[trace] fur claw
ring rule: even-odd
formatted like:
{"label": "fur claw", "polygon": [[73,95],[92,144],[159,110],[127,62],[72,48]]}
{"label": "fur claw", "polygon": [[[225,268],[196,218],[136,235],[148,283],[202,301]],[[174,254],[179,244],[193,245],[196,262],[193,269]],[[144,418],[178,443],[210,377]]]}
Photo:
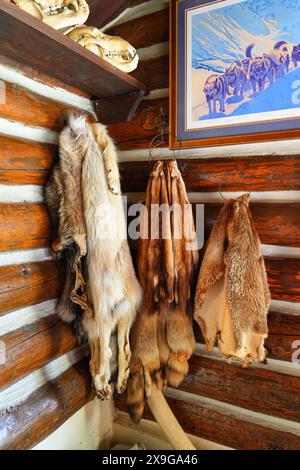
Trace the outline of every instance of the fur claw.
{"label": "fur claw", "polygon": [[127,387],[127,383],[130,371],[129,367],[125,370],[123,378],[122,377],[118,378],[117,386],[116,388],[118,393],[121,394],[125,391]]}
{"label": "fur claw", "polygon": [[97,398],[104,400],[108,399],[112,397],[112,391],[111,387],[108,383],[107,381],[103,381],[100,375],[95,375],[94,378],[94,385],[96,392]]}
{"label": "fur claw", "polygon": [[112,397],[112,390],[109,384],[106,384],[103,389],[103,390],[96,389],[96,394],[97,398],[101,400],[102,401],[113,398]]}
{"label": "fur claw", "polygon": [[121,394],[125,392],[127,385],[127,379],[124,379],[121,384],[118,383],[116,388],[117,388],[118,395],[119,394]]}

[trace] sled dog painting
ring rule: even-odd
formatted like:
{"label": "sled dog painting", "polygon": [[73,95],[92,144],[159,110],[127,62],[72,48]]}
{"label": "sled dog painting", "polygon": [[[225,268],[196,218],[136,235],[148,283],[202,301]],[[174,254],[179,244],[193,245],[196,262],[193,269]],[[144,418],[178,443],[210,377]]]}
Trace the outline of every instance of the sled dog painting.
{"label": "sled dog painting", "polygon": [[300,3],[292,0],[174,0],[172,19],[173,32],[172,37],[172,55],[175,66],[176,86],[171,88],[176,90],[177,104],[172,126],[172,133],[178,142],[200,139],[205,146],[205,139],[217,139],[229,137],[289,130],[294,131],[299,127],[300,107]]}

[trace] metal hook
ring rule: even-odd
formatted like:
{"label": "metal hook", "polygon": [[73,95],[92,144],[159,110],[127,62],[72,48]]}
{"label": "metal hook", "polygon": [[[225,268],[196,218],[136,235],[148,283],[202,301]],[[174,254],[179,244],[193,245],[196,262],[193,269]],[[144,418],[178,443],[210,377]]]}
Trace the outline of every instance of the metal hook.
{"label": "metal hook", "polygon": [[[152,151],[153,151],[153,149],[157,148],[161,145],[169,143],[165,140],[164,136],[168,135],[168,136],[172,135],[170,131],[169,130],[168,121],[168,117],[167,113],[164,112],[162,108],[160,108],[159,115],[161,124],[160,127],[159,131],[151,140],[149,144],[149,156],[148,161],[150,166],[152,164],[151,163],[154,159]],[[177,161],[176,149],[172,149],[173,156],[173,160]],[[174,135],[179,142],[181,148],[181,142],[177,137],[175,133]],[[178,152],[182,149],[180,148],[179,147]]]}
{"label": "metal hook", "polygon": [[[221,190],[221,182],[219,183],[218,192],[220,196],[221,196],[224,201],[227,201],[227,199],[222,195]],[[250,198],[252,192],[253,186],[253,179],[251,179],[251,187],[250,191],[249,191],[246,193],[249,197]]]}
{"label": "metal hook", "polygon": [[220,196],[221,196],[224,201],[227,201],[227,199],[222,195],[221,190],[221,182],[219,183],[218,192]]}
{"label": "metal hook", "polygon": [[249,197],[250,198],[253,188],[253,178],[251,178],[251,186],[250,190],[247,194]]}

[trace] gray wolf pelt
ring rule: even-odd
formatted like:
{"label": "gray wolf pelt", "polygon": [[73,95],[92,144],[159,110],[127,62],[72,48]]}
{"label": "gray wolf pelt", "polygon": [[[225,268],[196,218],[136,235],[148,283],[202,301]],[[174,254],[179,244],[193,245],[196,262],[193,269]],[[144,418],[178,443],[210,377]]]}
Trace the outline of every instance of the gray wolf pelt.
{"label": "gray wolf pelt", "polygon": [[[52,218],[56,219],[57,235],[54,247],[66,248],[75,242],[79,255],[75,262],[78,268],[75,274],[75,280],[81,284],[74,289],[74,258],[70,260],[67,276],[68,284],[64,290],[64,294],[60,302],[60,314],[65,321],[78,320],[73,310],[66,308],[70,291],[76,294],[72,299],[81,309],[80,321],[82,329],[88,338],[91,353],[90,368],[97,394],[101,398],[111,397],[111,388],[109,383],[111,376],[111,352],[110,341],[114,330],[116,330],[118,349],[118,370],[117,389],[120,393],[125,389],[129,370],[129,363],[131,355],[129,336],[130,329],[142,300],[142,289],[136,278],[127,240],[127,230],[121,191],[116,149],[104,126],[100,124],[89,125],[84,116],[71,116],[68,125],[60,135],[60,157],[59,164],[51,178],[46,190],[46,196],[52,208]],[[61,172],[66,166],[68,170],[67,175]],[[58,201],[54,202],[55,189]]]}

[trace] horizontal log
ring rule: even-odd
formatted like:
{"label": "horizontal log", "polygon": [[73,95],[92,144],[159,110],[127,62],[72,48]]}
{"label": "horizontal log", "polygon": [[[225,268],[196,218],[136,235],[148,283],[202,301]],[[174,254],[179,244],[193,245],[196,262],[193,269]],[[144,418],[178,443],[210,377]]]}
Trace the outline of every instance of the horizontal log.
{"label": "horizontal log", "polygon": [[300,342],[300,335],[295,333],[298,332],[299,334],[299,330],[292,335],[276,335],[269,333],[268,337],[265,343],[265,346],[268,352],[267,357],[275,359],[282,360],[290,362],[292,355],[295,351],[293,348],[293,346],[297,340],[298,344],[297,349],[299,348]]}
{"label": "horizontal log", "polygon": [[[254,203],[249,205],[255,224],[256,229],[262,243],[272,245],[300,247],[300,219],[299,214],[300,208],[300,204],[280,203],[274,204]],[[205,220],[205,238],[207,239],[221,209],[222,205],[218,204],[205,204],[204,214]]]}
{"label": "horizontal log", "polygon": [[89,4],[90,10],[89,16],[86,22],[87,25],[99,28],[99,29],[103,27],[112,21],[128,8],[132,6],[133,2],[132,0],[114,0],[113,2],[110,0],[88,0],[87,3]]}
{"label": "horizontal log", "polygon": [[24,264],[7,266],[0,267],[0,315],[12,310],[30,305],[36,304],[40,302],[58,297],[63,286],[64,280],[64,267],[62,263],[53,261],[46,261],[42,262],[36,262]]}
{"label": "horizontal log", "polygon": [[33,185],[44,185],[49,177],[48,172],[41,170],[29,170],[31,171],[25,170],[0,170],[0,184],[20,185],[24,185],[28,184]]}
{"label": "horizontal log", "polygon": [[[50,222],[47,210],[43,204],[0,204],[0,227],[6,227],[0,233],[0,251],[15,249],[22,249],[49,246]],[[298,204],[279,204],[275,205],[259,203],[251,204],[251,209],[257,230],[262,243],[284,246],[291,246],[300,247],[300,228],[299,211],[300,209]],[[205,204],[205,217],[204,221],[205,238],[206,240],[221,208],[221,205],[217,205]]]}
{"label": "horizontal log", "polygon": [[283,300],[294,302],[300,302],[300,264],[299,259],[275,258],[265,258],[266,268],[268,276],[268,281],[271,293],[271,297],[274,299]]}
{"label": "horizontal log", "polygon": [[55,130],[60,130],[63,126],[62,112],[72,107],[49,99],[48,99],[30,91],[20,86],[5,82],[5,98],[4,103],[1,103],[0,110],[0,117],[19,122],[32,126],[46,127]]}
{"label": "horizontal log", "polygon": [[0,449],[5,450],[23,450],[31,448],[53,432],[77,411],[94,397],[94,393],[91,390],[91,381],[87,362],[85,359],[70,368],[56,379],[48,383],[41,387],[28,398],[17,410],[8,413],[0,414]]}
{"label": "horizontal log", "polygon": [[291,376],[284,374],[277,373],[267,369],[262,369],[253,367],[245,369],[238,365],[229,364],[211,359],[195,356],[190,360],[189,372],[179,389],[196,394],[205,396],[241,407],[246,408],[262,413],[296,421],[300,421],[300,377]]}
{"label": "horizontal log", "polygon": [[16,139],[0,135],[0,184],[4,184],[21,185],[25,184],[44,185],[49,177],[49,170],[52,166],[57,154],[57,146],[53,145]]}
{"label": "horizontal log", "polygon": [[[269,358],[287,361],[291,361],[292,354],[296,350],[292,347],[294,342],[300,340],[300,315],[285,313],[270,311],[268,315],[268,322],[269,334],[265,344],[268,353],[267,356]],[[205,343],[202,333],[198,325],[194,322],[194,329],[196,341],[202,344]]]}
{"label": "horizontal log", "polygon": [[6,360],[5,364],[0,366],[0,388],[5,387],[33,371],[43,366],[50,360],[52,360],[72,350],[76,345],[76,338],[70,326],[60,321],[57,315],[53,314],[34,323],[23,327],[4,336],[0,337],[0,340],[4,342],[6,347]]}
{"label": "horizontal log", "polygon": [[[161,126],[161,119],[160,115],[161,111],[167,112],[168,108],[168,98],[148,101],[144,100],[138,108],[130,122],[122,122],[108,126],[109,132],[116,143],[119,149],[144,148],[148,147],[153,137],[157,135]],[[148,166],[148,170],[146,170],[147,161],[142,173],[139,170],[140,164],[135,161],[130,168],[124,164],[119,164],[124,178],[124,184],[127,185],[127,176],[131,179],[131,176],[128,175],[128,171],[132,171],[135,172],[135,166],[137,163],[137,169],[139,177],[136,178],[137,185],[140,185],[139,178],[142,177],[141,187],[143,187],[142,191],[145,190],[149,173],[149,164]]]}
{"label": "horizontal log", "polygon": [[[272,299],[277,300],[283,300],[291,302],[300,302],[300,266],[299,259],[285,258],[265,257],[266,269],[271,296]],[[133,260],[137,260],[137,241],[129,239],[129,244]],[[200,251],[200,260],[203,255],[204,251]]]}
{"label": "horizontal log", "polygon": [[[188,403],[179,399],[171,398],[167,397],[167,401],[178,421],[186,432],[199,437],[240,450],[273,450],[277,449],[288,450],[295,450],[300,448],[300,437],[288,432],[268,427],[259,423],[251,422],[243,420],[239,414],[232,411],[226,414],[218,410],[214,410],[212,406],[207,406],[200,402],[192,403]],[[125,395],[115,397],[115,406],[122,411],[126,411]],[[153,416],[147,405],[144,414],[144,418],[154,420]]]}
{"label": "horizontal log", "polygon": [[124,23],[115,26],[106,31],[107,34],[116,35],[121,37],[126,40],[137,49],[146,47],[169,40],[169,10],[167,9]]}
{"label": "horizontal log", "polygon": [[[292,156],[263,156],[228,158],[196,159],[186,160],[188,159],[178,160],[178,164],[183,176],[188,192],[195,192],[240,191],[266,191],[289,190],[300,190],[300,156]],[[123,190],[129,192],[142,192],[146,186],[149,174],[149,165],[147,161],[140,162],[125,162],[120,164],[123,177]],[[180,151],[176,153],[180,157]]]}
{"label": "horizontal log", "polygon": [[268,324],[269,330],[272,334],[277,335],[300,335],[300,315],[295,313],[295,314],[271,311],[268,316]]}
{"label": "horizontal log", "polygon": [[140,62],[137,69],[130,74],[135,78],[145,84],[148,91],[156,89],[164,88],[168,88],[169,82],[169,58],[167,54],[166,56],[160,57],[155,58]]}
{"label": "horizontal log", "polygon": [[37,248],[49,246],[49,242],[51,226],[49,216],[46,207],[42,204],[0,204],[0,251],[18,250],[22,249]]}
{"label": "horizontal log", "polygon": [[[256,229],[260,238],[261,243],[271,245],[295,247],[300,247],[300,219],[299,215],[300,209],[300,204],[280,203],[276,204],[254,203],[249,205],[254,219]],[[214,224],[222,207],[222,204],[204,204],[204,239],[207,240]],[[196,209],[196,204],[193,204],[194,216]],[[130,222],[133,217],[129,217]]]}
{"label": "horizontal log", "polygon": [[190,404],[174,399],[168,398],[167,401],[173,412],[182,423],[185,431],[193,434],[231,447],[238,450],[294,450],[299,449],[300,443],[300,437],[292,433],[283,430],[275,429],[255,423],[243,420],[237,415],[231,414],[224,414],[199,404]]}
{"label": "horizontal log", "polygon": [[[6,229],[0,231],[0,251],[15,249],[22,249],[49,246],[50,222],[47,210],[43,204],[0,204],[0,226]],[[251,209],[257,230],[262,243],[283,246],[291,246],[300,247],[300,226],[299,213],[300,209],[299,204],[279,204],[275,205],[259,203],[251,204]],[[205,215],[204,224],[205,238],[206,240],[221,208],[221,205],[205,204]]]}
{"label": "horizontal log", "polygon": [[0,170],[49,170],[51,167],[57,155],[57,146],[43,143],[28,141],[0,135]]}

